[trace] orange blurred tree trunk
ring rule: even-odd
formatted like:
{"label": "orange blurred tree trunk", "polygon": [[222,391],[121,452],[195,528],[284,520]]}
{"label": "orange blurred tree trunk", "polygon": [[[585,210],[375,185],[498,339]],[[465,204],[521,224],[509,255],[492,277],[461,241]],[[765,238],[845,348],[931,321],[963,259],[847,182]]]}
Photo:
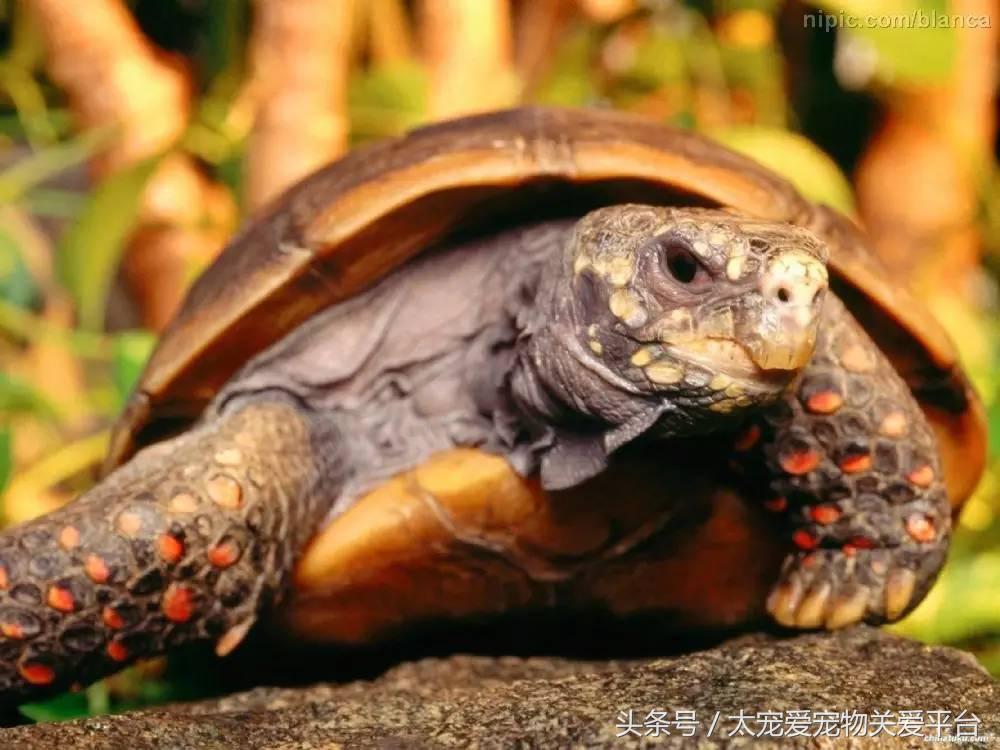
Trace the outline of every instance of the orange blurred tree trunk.
{"label": "orange blurred tree trunk", "polygon": [[514,10],[515,28],[515,67],[522,83],[522,98],[529,100],[549,67],[562,35],[574,19],[577,11],[575,0],[520,0]]}
{"label": "orange blurred tree trunk", "polygon": [[635,10],[639,4],[636,0],[578,0],[579,5],[584,14],[590,19],[599,23],[611,23],[619,20]]}
{"label": "orange blurred tree trunk", "polygon": [[[34,13],[47,48],[47,65],[50,78],[66,92],[79,129],[113,129],[112,144],[93,161],[94,176],[102,177],[143,160],[166,152],[175,146],[187,126],[191,105],[188,77],[147,41],[122,0],[89,0],[80,3],[61,0],[23,0],[26,7]],[[210,181],[189,156],[174,151],[164,158],[146,186],[141,203],[138,230],[128,248],[124,262],[125,275],[146,325],[158,331],[169,319],[184,293],[193,268],[212,258],[232,229],[236,211],[227,191]]]}
{"label": "orange blurred tree trunk", "polygon": [[376,64],[389,64],[412,59],[414,54],[414,45],[409,20],[402,0],[367,0],[365,7],[368,17],[364,19],[368,28],[368,42],[372,61]]}
{"label": "orange blurred tree trunk", "polygon": [[349,128],[347,109],[347,86],[351,60],[351,43],[355,0],[256,0],[250,55],[258,110],[250,140],[247,165],[247,201],[251,210],[260,207],[297,180],[340,155],[347,147]]}
{"label": "orange blurred tree trunk", "polygon": [[511,10],[509,0],[421,0],[419,17],[425,58],[430,77],[429,118],[435,120],[512,105],[518,101],[520,88],[513,66],[513,52]]}
{"label": "orange blurred tree trunk", "polygon": [[981,244],[976,221],[980,189],[986,176],[981,171],[990,163],[996,125],[995,108],[998,3],[994,0],[954,0],[949,12],[969,16],[987,15],[995,19],[991,28],[955,28],[957,47],[953,73],[943,85],[893,90],[882,128],[871,142],[856,174],[859,211],[881,255],[894,269],[910,278],[916,289],[940,296],[965,295],[969,289],[969,282],[979,266]]}

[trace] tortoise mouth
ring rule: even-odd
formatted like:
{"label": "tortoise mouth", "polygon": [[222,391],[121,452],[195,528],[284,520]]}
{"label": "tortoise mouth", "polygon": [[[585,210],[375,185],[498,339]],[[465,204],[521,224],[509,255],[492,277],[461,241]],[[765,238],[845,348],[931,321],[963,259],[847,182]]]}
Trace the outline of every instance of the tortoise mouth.
{"label": "tortoise mouth", "polygon": [[674,358],[696,366],[711,373],[724,375],[751,392],[772,393],[783,390],[794,376],[795,370],[760,367],[749,348],[739,342],[728,338],[706,337],[679,344],[664,345],[665,351]]}
{"label": "tortoise mouth", "polygon": [[730,339],[707,337],[686,342],[682,345],[670,345],[666,347],[667,351],[677,357],[710,370],[717,370],[733,376],[752,380],[764,371],[755,363],[748,350],[739,343]]}

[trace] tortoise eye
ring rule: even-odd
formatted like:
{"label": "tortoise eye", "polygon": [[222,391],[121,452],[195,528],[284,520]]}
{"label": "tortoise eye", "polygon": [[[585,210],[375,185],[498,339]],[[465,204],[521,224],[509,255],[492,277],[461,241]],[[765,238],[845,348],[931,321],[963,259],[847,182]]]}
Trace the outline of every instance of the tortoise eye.
{"label": "tortoise eye", "polygon": [[663,252],[664,264],[669,274],[677,281],[688,286],[706,280],[708,276],[707,272],[693,253],[686,245],[676,242],[671,242],[666,245]]}

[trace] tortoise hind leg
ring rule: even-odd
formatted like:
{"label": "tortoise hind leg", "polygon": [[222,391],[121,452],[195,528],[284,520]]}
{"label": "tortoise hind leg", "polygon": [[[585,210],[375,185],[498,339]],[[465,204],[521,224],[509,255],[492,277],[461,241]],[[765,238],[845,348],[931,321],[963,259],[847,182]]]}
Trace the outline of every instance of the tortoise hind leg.
{"label": "tortoise hind leg", "polygon": [[786,558],[781,575],[768,600],[767,607],[777,621],[792,628],[839,627],[863,620],[874,624],[898,619],[922,600],[944,562],[951,523],[950,508],[942,479],[938,448],[931,428],[905,383],[838,300],[829,298],[815,355],[793,391],[758,427],[759,448],[771,485],[767,508],[786,515],[794,551]]}
{"label": "tortoise hind leg", "polygon": [[319,436],[317,422],[287,401],[257,397],[184,434],[146,449],[87,493],[64,508],[10,530],[0,537],[0,702],[41,695],[107,674],[138,658],[158,653],[175,644],[198,639],[217,639],[217,651],[224,654],[237,644],[260,610],[284,591],[300,548],[326,514],[336,486],[337,462],[318,460],[313,447]]}

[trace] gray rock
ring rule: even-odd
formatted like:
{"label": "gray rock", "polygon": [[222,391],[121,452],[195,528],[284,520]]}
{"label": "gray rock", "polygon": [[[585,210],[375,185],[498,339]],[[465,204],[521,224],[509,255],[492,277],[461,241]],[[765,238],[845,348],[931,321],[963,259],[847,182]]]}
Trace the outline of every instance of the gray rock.
{"label": "gray rock", "polygon": [[[891,712],[895,722],[908,710],[923,734],[974,729],[956,718],[963,710],[979,718],[978,741],[949,742],[938,747],[1000,747],[1000,689],[971,656],[954,649],[931,647],[865,627],[829,634],[811,634],[783,640],[757,636],[733,640],[713,649],[679,657],[643,661],[585,662],[548,658],[519,659],[458,656],[401,665],[375,681],[292,689],[261,688],[218,700],[115,716],[0,731],[0,747],[11,749],[127,748],[131,750],[209,748],[269,749],[400,748],[666,747],[671,748],[928,748],[936,745],[911,736],[764,738],[735,734],[738,712],[743,711],[750,731],[759,732],[758,711],[779,712],[775,724],[786,732],[795,725],[791,711],[812,711],[799,725],[811,733],[824,728],[822,712],[855,711],[867,717],[871,734],[876,712]],[[677,710],[693,711],[699,725],[694,737],[680,737],[677,725],[656,737],[649,711],[662,709],[672,721]],[[617,737],[626,728],[620,713],[630,709],[644,736]],[[719,719],[710,737],[707,731],[718,711]],[[899,723],[889,729],[900,734]]]}

